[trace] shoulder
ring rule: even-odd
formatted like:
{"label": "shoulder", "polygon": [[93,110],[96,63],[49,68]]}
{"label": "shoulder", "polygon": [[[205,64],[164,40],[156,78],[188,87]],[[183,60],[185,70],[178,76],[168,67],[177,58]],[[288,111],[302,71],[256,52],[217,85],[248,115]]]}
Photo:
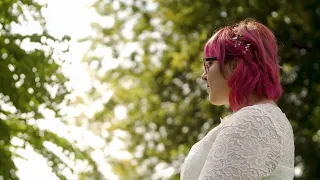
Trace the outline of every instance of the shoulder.
{"label": "shoulder", "polygon": [[[221,179],[220,177],[226,177],[226,179],[260,179],[263,177],[267,177],[278,165],[284,153],[284,139],[281,132],[278,130],[276,120],[270,113],[260,106],[252,106],[243,108],[234,114],[223,123],[215,141],[214,142],[207,157],[206,163],[201,174],[201,179],[205,179],[207,177],[211,177],[211,179]],[[234,173],[227,173],[230,169]]]}
{"label": "shoulder", "polygon": [[220,134],[236,134],[239,136],[248,136],[257,138],[261,138],[268,137],[269,140],[276,141],[281,144],[283,132],[281,132],[282,126],[281,120],[275,112],[281,111],[277,106],[271,105],[261,104],[263,105],[258,105],[248,106],[243,108],[238,111],[231,117],[227,119],[220,132]]}
{"label": "shoulder", "polygon": [[275,121],[280,118],[286,118],[279,107],[276,106],[271,104],[258,104],[256,105],[255,105],[244,107],[235,113],[234,114],[230,119],[230,120],[229,124],[233,124],[233,125],[252,122],[250,123],[256,123],[264,121],[264,123],[269,123],[274,125]]}

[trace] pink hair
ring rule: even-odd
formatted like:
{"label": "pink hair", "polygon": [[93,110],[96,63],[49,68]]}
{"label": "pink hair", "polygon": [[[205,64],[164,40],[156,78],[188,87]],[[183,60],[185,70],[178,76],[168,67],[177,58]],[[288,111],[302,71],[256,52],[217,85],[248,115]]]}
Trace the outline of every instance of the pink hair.
{"label": "pink hair", "polygon": [[[216,56],[218,60],[221,75],[225,77],[223,69],[224,69],[226,64],[228,64],[232,61],[237,61],[237,65],[228,81],[228,85],[231,89],[229,96],[229,102],[233,111],[237,111],[244,105],[248,105],[248,99],[251,94],[254,93],[260,98],[267,98],[276,101],[278,100],[282,93],[282,87],[280,83],[279,70],[277,55],[277,45],[275,37],[271,31],[264,25],[252,19],[247,19],[231,26],[224,27],[217,31],[209,40],[205,46],[204,51],[205,57],[212,57]],[[236,47],[236,42],[241,42],[242,45]],[[246,52],[246,44],[251,44]]]}

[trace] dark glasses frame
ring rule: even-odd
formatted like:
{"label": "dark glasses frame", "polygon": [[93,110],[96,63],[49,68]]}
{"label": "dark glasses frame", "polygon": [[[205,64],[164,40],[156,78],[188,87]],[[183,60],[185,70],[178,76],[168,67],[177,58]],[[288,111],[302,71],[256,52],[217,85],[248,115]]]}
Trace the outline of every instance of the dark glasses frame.
{"label": "dark glasses frame", "polygon": [[212,61],[216,61],[217,59],[217,57],[205,57],[207,58],[203,58],[203,62],[205,73],[208,73],[210,66],[211,68],[211,63]]}

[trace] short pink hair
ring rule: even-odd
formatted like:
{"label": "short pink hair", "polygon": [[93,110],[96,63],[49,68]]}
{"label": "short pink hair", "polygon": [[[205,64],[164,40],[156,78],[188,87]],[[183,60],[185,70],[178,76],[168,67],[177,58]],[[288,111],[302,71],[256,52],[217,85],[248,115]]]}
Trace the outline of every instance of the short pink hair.
{"label": "short pink hair", "polygon": [[[278,59],[277,58],[277,45],[275,36],[267,27],[255,20],[247,19],[240,22],[220,29],[209,39],[205,46],[204,51],[205,57],[217,57],[220,68],[220,72],[223,77],[225,77],[223,72],[224,66],[232,61],[237,61],[237,65],[228,81],[228,85],[231,89],[229,96],[229,101],[231,108],[235,111],[239,110],[244,105],[248,105],[248,98],[253,92],[260,98],[267,98],[276,101],[278,100],[282,93],[282,87],[280,83]],[[251,44],[246,52],[246,44]],[[241,41],[241,45],[235,45]]]}

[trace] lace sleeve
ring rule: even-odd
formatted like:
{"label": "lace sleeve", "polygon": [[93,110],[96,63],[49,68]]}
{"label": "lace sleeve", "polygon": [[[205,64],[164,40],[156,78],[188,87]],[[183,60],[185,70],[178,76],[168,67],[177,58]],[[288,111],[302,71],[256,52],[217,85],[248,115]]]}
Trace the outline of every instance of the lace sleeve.
{"label": "lace sleeve", "polygon": [[204,165],[199,178],[201,180],[258,180],[269,175],[275,169],[278,164],[283,151],[282,148],[282,140],[280,135],[276,129],[277,128],[272,119],[272,117],[260,110],[256,109],[246,109],[241,112],[231,120],[232,121],[224,126],[219,133],[211,148]]}

